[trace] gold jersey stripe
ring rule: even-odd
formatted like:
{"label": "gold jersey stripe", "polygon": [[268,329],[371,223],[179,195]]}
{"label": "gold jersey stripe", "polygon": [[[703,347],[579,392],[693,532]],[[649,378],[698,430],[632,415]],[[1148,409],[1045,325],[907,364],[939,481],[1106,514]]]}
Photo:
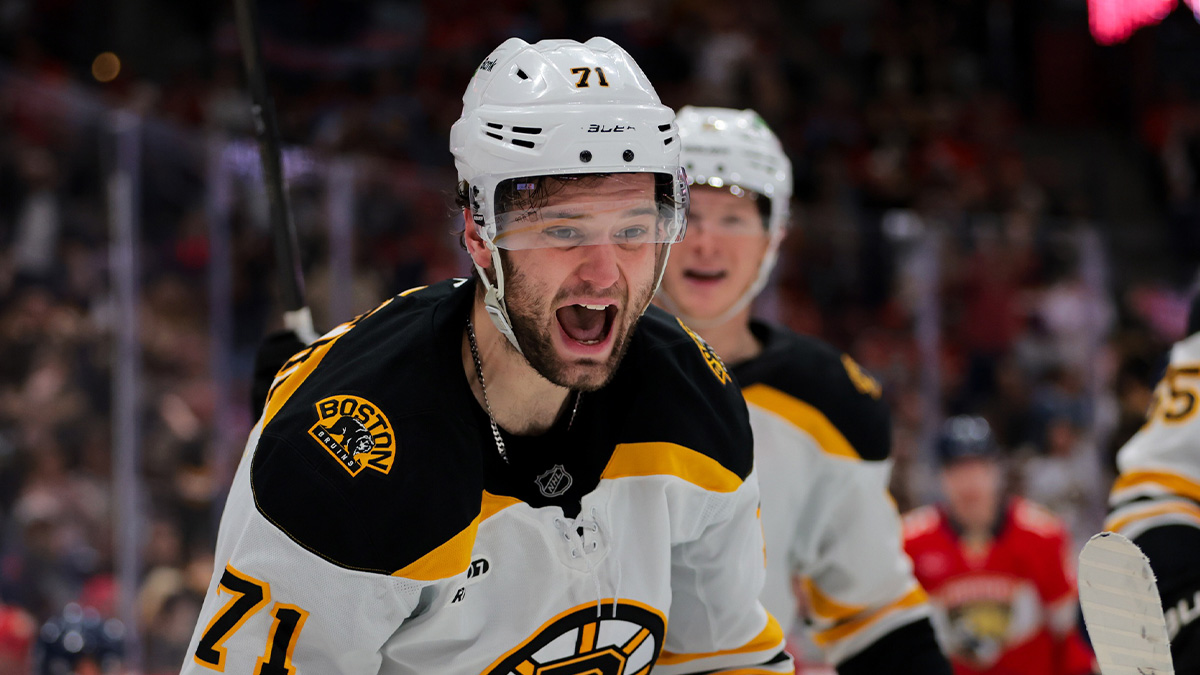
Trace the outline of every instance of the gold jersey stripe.
{"label": "gold jersey stripe", "polygon": [[866,606],[844,604],[825,594],[809,577],[805,576],[802,580],[803,586],[812,610],[820,619],[835,623],[840,622],[861,614],[867,610]]}
{"label": "gold jersey stripe", "polygon": [[[784,670],[768,670],[765,668],[737,668],[732,670],[712,670],[708,671],[708,675],[778,675],[781,673],[792,673],[792,669]],[[785,662],[784,665],[790,665]]]}
{"label": "gold jersey stripe", "polygon": [[1159,486],[1175,494],[1200,502],[1200,484],[1193,479],[1176,473],[1164,470],[1136,470],[1121,474],[1115,482],[1111,491],[1115,496],[1124,491],[1150,484]]}
{"label": "gold jersey stripe", "polygon": [[927,594],[920,585],[915,585],[907,594],[894,602],[880,609],[860,618],[848,621],[827,630],[817,632],[813,634],[813,641],[821,648],[844,639],[862,630],[871,624],[894,612],[919,606],[927,602]]}
{"label": "gold jersey stripe", "polygon": [[288,400],[317,367],[335,343],[345,335],[360,321],[384,308],[392,302],[390,298],[373,310],[337,327],[311,345],[289,359],[277,374],[266,403],[262,428],[266,427]]}
{"label": "gold jersey stripe", "polygon": [[812,436],[825,452],[837,456],[860,461],[861,456],[831,421],[818,409],[773,387],[759,383],[744,388],[742,393],[747,402],[777,415]]}
{"label": "gold jersey stripe", "polygon": [[765,652],[775,648],[781,648],[784,642],[784,635],[781,627],[775,618],[767,613],[767,623],[763,630],[756,636],[748,642],[737,648],[708,653],[675,653],[664,650],[658,660],[658,665],[674,665],[696,660],[729,655],[759,652]]}
{"label": "gold jersey stripe", "polygon": [[1151,506],[1122,516],[1110,517],[1105,523],[1104,527],[1105,531],[1120,532],[1133,523],[1167,514],[1182,514],[1192,517],[1200,526],[1200,506],[1184,502],[1175,502]]}
{"label": "gold jersey stripe", "polygon": [[673,475],[712,492],[734,492],[743,483],[742,479],[711,457],[681,445],[665,442],[618,444],[601,476],[602,480],[655,475]]}
{"label": "gold jersey stripe", "polygon": [[485,491],[482,496],[480,512],[468,526],[428,553],[403,568],[392,573],[393,576],[416,580],[433,581],[448,578],[465,571],[469,565],[478,527],[484,521],[510,506],[521,503],[518,499],[505,496],[494,495]]}

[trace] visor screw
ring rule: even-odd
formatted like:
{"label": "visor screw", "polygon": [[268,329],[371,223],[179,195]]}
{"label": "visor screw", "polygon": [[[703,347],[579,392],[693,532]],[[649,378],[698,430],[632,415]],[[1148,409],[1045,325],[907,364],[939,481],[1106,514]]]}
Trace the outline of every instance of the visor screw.
{"label": "visor screw", "polygon": [[625,162],[631,162],[634,158],[634,152],[630,149],[626,149],[623,153],[623,158]]}
{"label": "visor screw", "polygon": [[581,162],[586,163],[590,162],[592,158],[592,154],[589,150],[584,150],[579,153],[579,158]]}

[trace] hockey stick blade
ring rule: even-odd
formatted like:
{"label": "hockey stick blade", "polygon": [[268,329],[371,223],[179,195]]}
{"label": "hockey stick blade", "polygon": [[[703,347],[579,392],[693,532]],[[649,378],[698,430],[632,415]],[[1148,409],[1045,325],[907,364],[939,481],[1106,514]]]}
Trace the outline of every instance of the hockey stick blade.
{"label": "hockey stick blade", "polygon": [[1092,536],[1079,556],[1079,593],[1085,621],[1101,671],[1103,675],[1174,675],[1170,646],[1156,581],[1148,560],[1138,547],[1121,534],[1106,532]]}

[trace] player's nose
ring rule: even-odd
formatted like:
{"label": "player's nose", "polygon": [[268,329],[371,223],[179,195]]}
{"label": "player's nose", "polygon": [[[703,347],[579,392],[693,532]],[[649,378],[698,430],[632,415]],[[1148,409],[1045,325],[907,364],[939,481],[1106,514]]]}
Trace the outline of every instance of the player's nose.
{"label": "player's nose", "polygon": [[618,280],[620,273],[617,261],[617,246],[612,244],[597,244],[578,247],[583,258],[578,269],[578,275],[581,279],[598,288],[607,288],[614,285]]}

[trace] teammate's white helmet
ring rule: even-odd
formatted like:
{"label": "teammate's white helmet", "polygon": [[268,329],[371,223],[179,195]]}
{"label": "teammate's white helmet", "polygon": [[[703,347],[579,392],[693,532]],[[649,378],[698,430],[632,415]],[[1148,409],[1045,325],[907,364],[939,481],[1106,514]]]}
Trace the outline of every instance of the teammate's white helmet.
{"label": "teammate's white helmet", "polygon": [[681,161],[692,184],[719,187],[738,186],[769,198],[771,206],[768,228],[773,232],[788,226],[789,204],[793,189],[792,166],[778,138],[755,111],[686,106],[679,111],[676,120],[683,149]]}
{"label": "teammate's white helmet", "polygon": [[[696,327],[721,324],[748,305],[767,283],[777,259],[778,249],[786,233],[790,215],[790,201],[793,189],[792,165],[779,140],[759,115],[754,110],[686,106],[680,110],[676,120],[682,145],[682,162],[690,184],[732,189],[736,193],[745,190],[752,191],[769,200],[770,212],[765,224],[771,241],[760,263],[758,275],[753,283],[733,306],[714,319],[702,320],[695,317],[684,317]],[[659,297],[668,308],[678,313],[678,308],[665,291]]]}
{"label": "teammate's white helmet", "polygon": [[498,248],[507,247],[498,241],[497,188],[510,179],[537,176],[606,173],[654,173],[668,192],[662,232],[655,241],[669,243],[681,239],[686,222],[687,187],[680,166],[680,143],[674,122],[674,112],[660,101],[652,85],[632,58],[611,40],[597,37],[581,43],[571,40],[544,40],[532,45],[516,37],[505,41],[480,64],[464,95],[462,117],[452,126],[450,142],[460,180],[468,184],[471,212],[492,255],[497,282],[493,287],[482,270],[478,270],[487,290],[486,303],[493,322],[519,350],[505,309],[503,274]]}

